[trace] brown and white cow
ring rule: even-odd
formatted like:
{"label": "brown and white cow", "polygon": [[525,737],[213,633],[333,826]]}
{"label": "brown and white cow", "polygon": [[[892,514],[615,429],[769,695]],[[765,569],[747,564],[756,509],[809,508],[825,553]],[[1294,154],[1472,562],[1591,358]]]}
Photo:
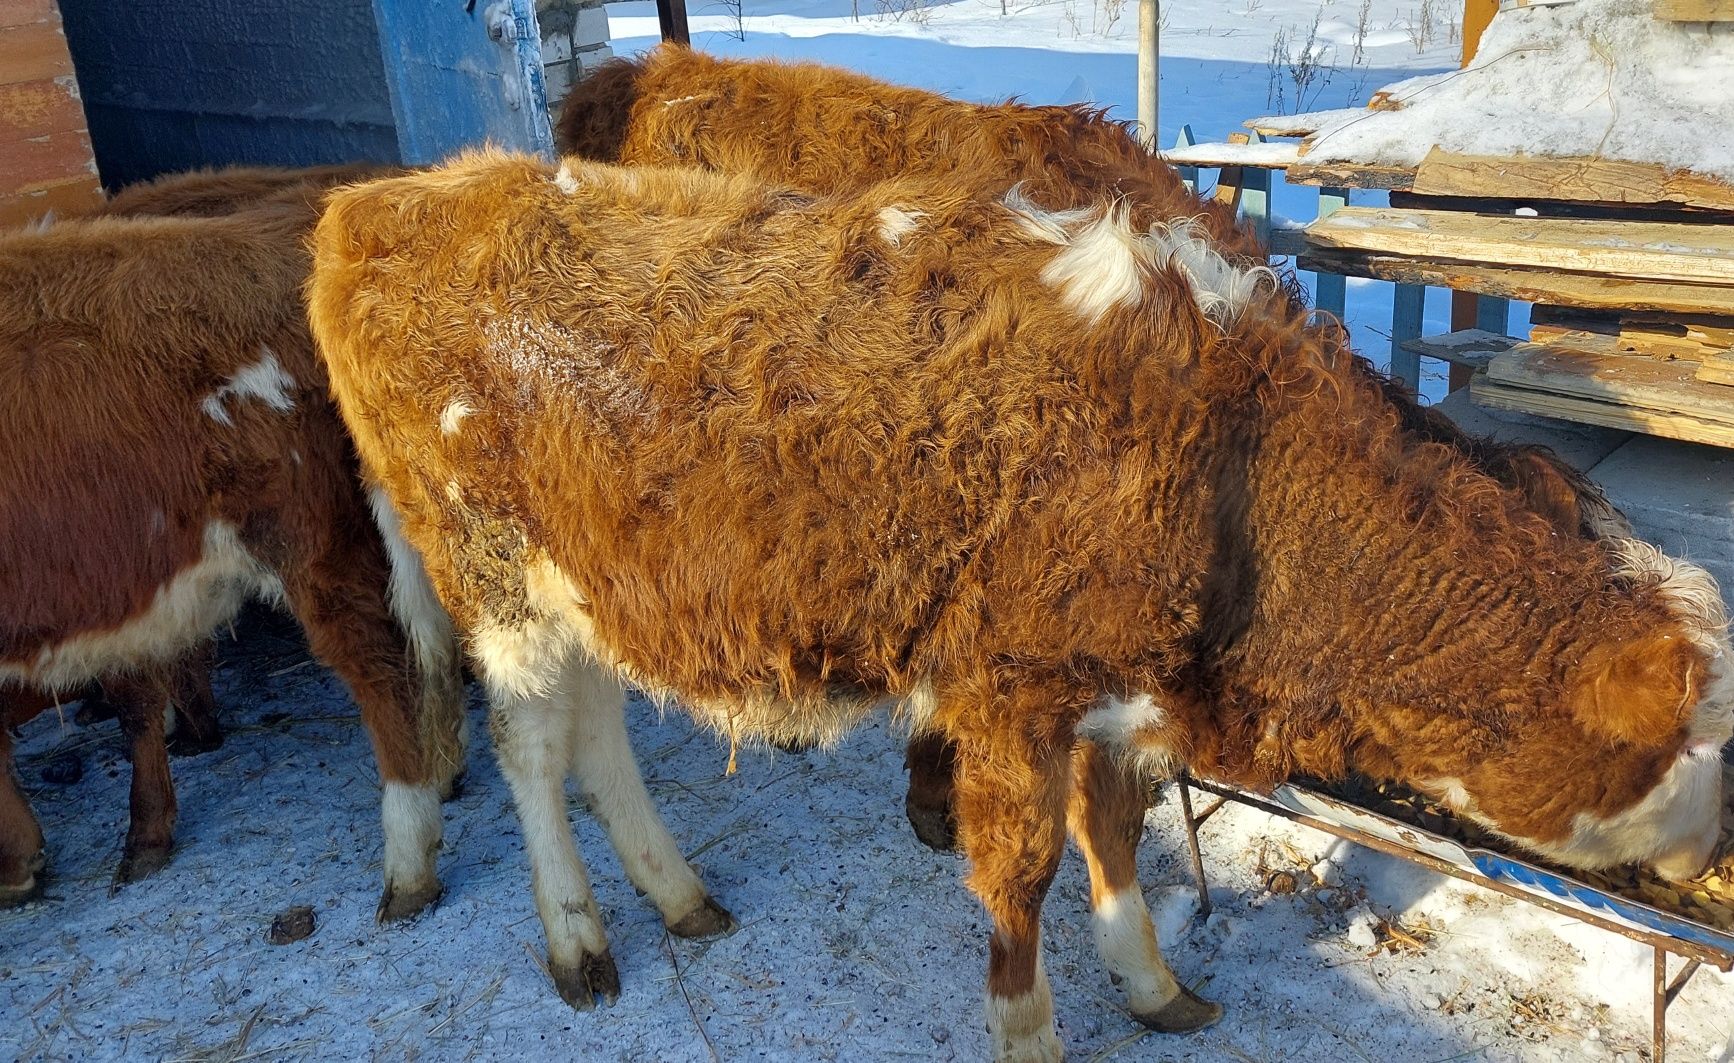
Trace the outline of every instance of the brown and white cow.
{"label": "brown and white cow", "polygon": [[[1191,194],[1173,169],[1140,146],[1125,127],[1091,108],[971,104],[817,63],[719,59],[670,43],[636,59],[612,59],[571,90],[557,127],[562,152],[631,165],[690,165],[751,175],[820,196],[857,191],[891,178],[926,177],[1000,193],[1021,181],[1024,194],[1057,210],[1120,199],[1134,228],[1145,229],[1168,218],[1193,217],[1216,251],[1244,269],[1266,264],[1268,252],[1228,205]],[[1456,448],[1478,469],[1520,490],[1567,535],[1631,535],[1630,527],[1592,483],[1543,448],[1505,445],[1471,437],[1357,356],[1344,354],[1364,378],[1377,384],[1400,415],[1406,434]],[[940,734],[917,734],[909,741],[907,814],[919,837],[934,848],[952,847],[951,752]],[[1104,790],[1092,803],[1099,809],[1111,806],[1114,794],[1143,792],[1135,780],[1106,778],[1115,766],[1090,759],[1099,769],[1082,778]],[[1130,861],[1113,861],[1121,877],[1131,874]],[[1141,804],[1125,813],[1141,817]]]}
{"label": "brown and white cow", "polygon": [[[589,672],[590,660],[688,709],[730,739],[832,741],[885,701],[955,744],[958,827],[975,891],[992,917],[987,1012],[997,1058],[1051,1060],[1061,1055],[1040,958],[1039,911],[1070,825],[1094,862],[1098,820],[1066,811],[1077,736],[1136,759],[1265,787],[1299,771],[1332,779],[1353,771],[1417,787],[1540,854],[1586,868],[1644,859],[1676,874],[1701,867],[1717,837],[1721,761],[1734,700],[1720,598],[1710,577],[1637,541],[1570,538],[1452,447],[1409,437],[1384,393],[1257,271],[1228,261],[1183,218],[1139,231],[1116,204],[1062,211],[918,178],[818,201],[737,175],[476,156],[429,173],[336,192],[317,230],[308,311],[368,477],[390,496],[491,692],[501,761],[519,806],[556,987],[579,1007],[618,985],[603,928],[565,817],[563,778],[576,770],[629,871],[669,918],[707,909],[703,891],[650,811],[621,731],[613,688]],[[1176,1032],[1212,1022],[1221,1010],[1189,994],[1164,964],[1140,890],[1096,896],[1098,943],[1141,1023]]]}
{"label": "brown and white cow", "polygon": [[[362,708],[384,782],[384,920],[412,916],[440,893],[433,862],[441,831],[439,796],[462,765],[462,703],[451,630],[411,556],[390,557],[378,526],[395,519],[383,498],[368,499],[305,322],[301,291],[309,266],[303,241],[317,214],[313,193],[292,186],[254,208],[214,217],[93,217],[0,236],[0,681],[47,689],[75,689],[96,678],[166,667],[199,646],[250,598],[284,601],[301,623],[315,654],[339,673]],[[38,888],[43,838],[9,771],[0,771],[0,901],[26,900]],[[134,819],[121,875],[159,864],[167,855],[174,808],[165,762],[135,756]],[[136,742],[161,750],[161,703],[130,726]]]}

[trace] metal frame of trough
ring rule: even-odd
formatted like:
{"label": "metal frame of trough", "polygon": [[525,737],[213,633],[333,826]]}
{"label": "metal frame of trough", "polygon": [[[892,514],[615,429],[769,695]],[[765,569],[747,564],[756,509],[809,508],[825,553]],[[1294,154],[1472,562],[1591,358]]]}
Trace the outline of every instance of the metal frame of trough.
{"label": "metal frame of trough", "polygon": [[[1269,798],[1184,775],[1176,781],[1198,894],[1200,917],[1208,917],[1211,909],[1198,832],[1204,822],[1231,801],[1311,827],[1342,839],[1537,906],[1652,947],[1654,955],[1652,986],[1652,1063],[1665,1063],[1667,1009],[1703,963],[1727,972],[1734,969],[1734,936],[1648,905],[1613,896],[1577,880],[1503,854],[1468,849],[1456,841],[1295,784],[1284,784]],[[1308,814],[1281,802],[1285,792],[1301,807],[1339,806],[1386,828],[1411,844],[1379,836],[1358,827]],[[1495,871],[1528,881],[1534,889],[1489,876],[1471,856],[1480,852]],[[1217,801],[1195,815],[1191,792],[1193,787],[1217,796]],[[1670,982],[1667,975],[1667,957],[1676,954],[1688,962]],[[1421,846],[1464,854],[1464,863],[1457,863],[1425,850]],[[1616,909],[1658,925],[1644,927],[1620,916]],[[1583,908],[1586,897],[1607,910],[1606,916]],[[1577,898],[1575,905],[1538,891],[1547,890],[1560,897]],[[1667,932],[1668,924],[1694,937]]]}

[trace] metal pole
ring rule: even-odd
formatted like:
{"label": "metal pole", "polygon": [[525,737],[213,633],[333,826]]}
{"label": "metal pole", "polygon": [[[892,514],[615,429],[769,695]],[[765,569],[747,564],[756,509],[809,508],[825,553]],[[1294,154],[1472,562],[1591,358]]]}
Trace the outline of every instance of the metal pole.
{"label": "metal pole", "polygon": [[1145,146],[1152,151],[1157,150],[1159,102],[1158,84],[1159,76],[1159,0],[1139,0],[1138,93],[1138,113],[1139,135]]}
{"label": "metal pole", "polygon": [[1200,843],[1198,837],[1199,820],[1194,817],[1189,789],[1186,776],[1182,775],[1177,782],[1184,823],[1187,830],[1191,859],[1198,890],[1198,919],[1207,920],[1212,911],[1207,882],[1202,862]]}
{"label": "metal pole", "polygon": [[690,41],[685,0],[657,0],[657,9],[662,40],[687,45]]}

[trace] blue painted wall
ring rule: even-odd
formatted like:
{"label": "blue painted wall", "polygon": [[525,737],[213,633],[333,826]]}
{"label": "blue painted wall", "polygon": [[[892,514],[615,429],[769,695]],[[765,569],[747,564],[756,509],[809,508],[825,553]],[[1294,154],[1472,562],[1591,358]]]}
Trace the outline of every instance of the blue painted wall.
{"label": "blue painted wall", "polygon": [[166,172],[237,163],[304,165],[357,160],[434,162],[464,145],[486,141],[523,150],[548,150],[548,137],[538,58],[532,0],[481,0],[473,13],[457,0],[60,0],[103,182],[111,188]]}

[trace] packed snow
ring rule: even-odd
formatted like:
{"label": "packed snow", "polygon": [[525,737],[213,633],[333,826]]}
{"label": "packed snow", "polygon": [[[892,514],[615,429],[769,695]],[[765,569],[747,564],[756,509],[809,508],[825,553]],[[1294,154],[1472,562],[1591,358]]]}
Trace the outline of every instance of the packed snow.
{"label": "packed snow", "polygon": [[[725,775],[730,749],[683,718],[635,701],[628,714],[650,789],[705,880],[743,925],[714,943],[674,940],[626,881],[600,829],[575,798],[570,815],[604,912],[625,990],[614,1006],[576,1014],[559,1001],[540,966],[542,942],[510,794],[491,758],[478,694],[471,692],[477,742],[460,796],[446,806],[441,905],[407,926],[374,925],[380,855],[378,793],[367,740],[339,683],[309,659],[292,623],[259,613],[224,650],[215,685],[229,735],[219,751],[175,762],[180,812],[175,860],[155,878],[108,893],[126,823],[128,764],[114,723],[83,729],[48,713],[24,729],[17,766],[53,849],[47,900],[0,914],[0,1057],[24,1060],[487,1059],[617,1061],[985,1059],[981,1005],[988,923],[962,885],[963,859],[922,848],[904,821],[901,740],[876,724],[833,750],[794,755],[741,750],[738,773]],[[1234,805],[1215,815],[1201,833],[1215,912],[1200,921],[1179,816],[1171,795],[1148,813],[1140,875],[1168,957],[1180,977],[1230,1009],[1220,1026],[1188,1039],[1154,1035],[1130,1022],[1092,947],[1083,861],[1069,853],[1044,909],[1044,951],[1063,1038],[1074,1060],[1639,1060],[1647,1054],[1649,953],[1633,943]],[[1674,1060],[1730,1059],[1729,978],[1703,970],[1672,1010]],[[265,936],[275,915],[297,904],[312,907],[317,927],[305,941],[272,946]],[[71,755],[84,767],[80,782],[51,786],[43,772]]]}
{"label": "packed snow", "polygon": [[[174,764],[181,808],[174,862],[156,878],[108,893],[126,824],[128,768],[114,723],[78,728],[70,710],[28,724],[17,747],[19,772],[51,842],[47,899],[0,915],[0,1059],[488,1059],[628,1061],[982,1059],[986,919],[962,885],[963,860],[923,849],[904,821],[901,737],[875,724],[834,749],[800,755],[741,752],[739,772],[726,775],[729,749],[679,716],[634,703],[630,724],[647,780],[674,833],[742,928],[716,943],[674,941],[626,882],[601,830],[576,801],[570,817],[591,870],[625,988],[614,1007],[576,1014],[559,1001],[540,966],[541,935],[510,795],[494,764],[478,698],[471,692],[476,741],[463,793],[445,808],[442,904],[406,927],[374,925],[380,856],[377,778],[353,705],[282,620],[255,615],[225,649],[216,689],[230,735],[221,750]],[[1222,1025],[1192,1038],[1164,1038],[1133,1025],[1093,952],[1082,861],[1069,853],[1044,910],[1044,950],[1063,1038],[1073,1060],[1640,1060],[1648,1055],[1650,953],[1633,943],[1243,808],[1225,808],[1202,831],[1214,913],[1200,921],[1179,819],[1170,798],[1148,813],[1140,876],[1171,962],[1182,979],[1230,1008]],[[840,0],[749,0],[739,27],[721,5],[693,8],[694,42],[719,54],[809,57],[967,98],[1096,103],[1131,117],[1135,4],[944,2],[863,1],[859,21]],[[1272,107],[1280,81],[1287,109],[1363,105],[1370,86],[1455,65],[1451,29],[1406,0],[1235,0],[1227,5],[1165,2],[1162,144],[1189,122],[1199,140],[1219,139]],[[1734,1060],[1728,977],[1701,971],[1671,1011],[1673,1059]],[[1351,279],[1349,316],[1364,350],[1382,361],[1389,287]],[[656,29],[652,4],[637,0],[610,8],[617,53],[649,47]],[[311,906],[318,926],[308,939],[279,947],[265,941],[273,917],[296,904]],[[1277,215],[1310,220],[1318,192],[1276,184]],[[1297,87],[1289,64],[1269,60],[1286,47],[1332,69]],[[70,755],[84,768],[80,782],[50,784],[65,768]],[[1443,328],[1445,304],[1436,292],[1430,329]]]}
{"label": "packed snow", "polygon": [[1734,23],[1675,23],[1653,17],[1653,0],[1575,0],[1569,3],[1504,9],[1494,19],[1467,70],[1407,79],[1383,90],[1400,109],[1326,115],[1308,151],[1310,160],[1416,166],[1434,145],[1460,155],[1586,157],[1655,164],[1734,182]]}

